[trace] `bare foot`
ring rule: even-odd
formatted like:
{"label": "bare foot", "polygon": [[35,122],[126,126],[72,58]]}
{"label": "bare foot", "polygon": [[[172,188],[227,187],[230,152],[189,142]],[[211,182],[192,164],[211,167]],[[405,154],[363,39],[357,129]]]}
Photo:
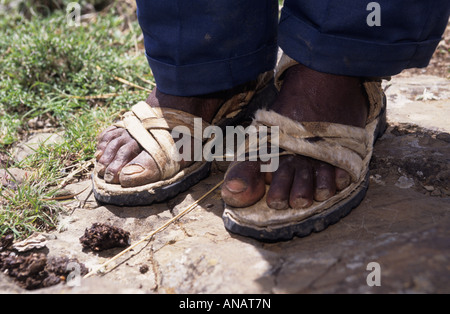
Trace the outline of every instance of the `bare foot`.
{"label": "bare foot", "polygon": [[[247,207],[259,201],[265,195],[265,185],[270,184],[266,199],[269,207],[274,209],[299,208],[307,208],[315,201],[323,201],[336,194],[336,192],[345,188],[351,183],[350,175],[345,171],[323,162],[300,156],[282,156],[280,160],[279,169],[273,173],[260,173],[260,164],[256,161],[243,162],[236,165],[228,171],[222,190],[222,197],[227,204],[236,207]],[[314,71],[302,65],[296,65],[287,70],[282,88],[277,99],[269,109],[297,121],[306,122],[332,122],[364,128],[368,111],[368,100],[359,78],[333,75]]]}

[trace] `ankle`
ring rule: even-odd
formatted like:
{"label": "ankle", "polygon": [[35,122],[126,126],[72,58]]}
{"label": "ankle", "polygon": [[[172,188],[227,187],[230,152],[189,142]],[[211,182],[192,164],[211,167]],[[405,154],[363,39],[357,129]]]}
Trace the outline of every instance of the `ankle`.
{"label": "ankle", "polygon": [[369,102],[360,78],[356,77],[344,76],[337,75],[319,72],[311,69],[303,65],[299,64],[287,69],[279,96],[273,105],[271,109],[283,115],[292,117],[295,120],[305,122],[332,122],[361,127],[364,127],[368,112]]}
{"label": "ankle", "polygon": [[228,90],[221,91],[203,95],[193,96],[186,96],[186,97],[167,94],[162,92],[156,88],[153,91],[149,96],[146,101],[151,107],[163,107],[175,109],[190,113],[199,117],[208,122],[211,122],[221,105],[228,99],[229,99],[235,95],[254,89],[256,85],[256,81],[252,81],[235,87]]}
{"label": "ankle", "polygon": [[160,107],[176,109],[182,111],[192,114],[201,118],[208,122],[210,122],[214,116],[223,101],[222,99],[215,97],[208,97],[207,95],[187,97],[179,96],[172,95],[163,93],[156,88],[149,96],[146,101],[150,106],[155,107]]}

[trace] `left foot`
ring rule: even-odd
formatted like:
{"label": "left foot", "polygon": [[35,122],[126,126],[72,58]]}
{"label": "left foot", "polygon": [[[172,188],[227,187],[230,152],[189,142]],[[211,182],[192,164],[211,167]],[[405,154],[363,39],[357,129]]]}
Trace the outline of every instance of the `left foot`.
{"label": "left foot", "polygon": [[[260,163],[256,161],[243,162],[230,169],[226,175],[222,190],[222,197],[227,204],[236,207],[246,207],[254,204],[264,197],[266,184],[270,184],[266,200],[269,207],[273,209],[304,208],[311,206],[314,200],[323,201],[335,195],[337,191],[345,189],[351,182],[350,175],[344,170],[334,167],[329,164],[309,158],[295,155],[295,156],[281,156],[278,170],[273,173],[260,173]],[[355,77],[340,76],[318,72],[299,64],[288,69],[278,98],[269,109],[300,122],[332,122],[364,128],[368,111],[368,100],[360,79]]]}

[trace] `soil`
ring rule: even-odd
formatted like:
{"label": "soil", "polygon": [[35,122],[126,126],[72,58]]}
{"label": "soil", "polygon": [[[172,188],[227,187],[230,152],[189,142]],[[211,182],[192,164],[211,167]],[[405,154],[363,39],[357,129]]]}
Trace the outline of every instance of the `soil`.
{"label": "soil", "polygon": [[[401,123],[392,123],[387,130],[385,136],[377,145],[375,149],[377,153],[372,157],[370,168],[372,177],[376,181],[382,178],[395,178],[396,181],[391,183],[401,188],[412,188],[417,191],[430,196],[447,197],[450,195],[450,166],[448,158],[450,155],[450,134],[445,132],[438,132],[426,129],[416,125]],[[413,149],[405,149],[405,146],[409,147]]]}
{"label": "soil", "polygon": [[13,278],[17,285],[27,290],[34,290],[53,286],[65,282],[72,271],[71,264],[76,263],[79,267],[80,275],[85,275],[88,271],[84,265],[79,263],[77,259],[71,259],[64,257],[56,257],[48,258],[45,253],[35,252],[20,254],[9,249],[13,241],[13,236],[5,236],[0,239],[0,271],[5,274]]}
{"label": "soil", "polygon": [[90,249],[97,252],[117,247],[125,247],[129,245],[129,241],[130,233],[120,228],[115,227],[107,224],[98,223],[94,223],[91,228],[86,229],[85,234],[79,239],[84,249]]}
{"label": "soil", "polygon": [[2,236],[0,239],[0,252],[1,252],[9,248],[13,243],[14,239],[13,235],[5,235],[7,236]]}

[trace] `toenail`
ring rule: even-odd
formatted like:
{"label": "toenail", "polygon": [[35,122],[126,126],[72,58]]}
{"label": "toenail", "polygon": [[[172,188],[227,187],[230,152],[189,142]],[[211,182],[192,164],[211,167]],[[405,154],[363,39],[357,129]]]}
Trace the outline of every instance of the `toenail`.
{"label": "toenail", "polygon": [[107,182],[112,182],[114,179],[114,174],[109,171],[106,171],[104,176],[104,180]]}
{"label": "toenail", "polygon": [[336,184],[338,189],[341,190],[345,188],[350,185],[351,181],[350,177],[348,176],[343,175],[336,178]]}
{"label": "toenail", "polygon": [[97,163],[96,166],[96,170],[99,176],[102,177],[103,177],[105,172],[106,168],[104,165]]}
{"label": "toenail", "polygon": [[145,169],[142,166],[135,164],[131,165],[129,165],[124,167],[121,172],[124,175],[133,175],[138,174],[144,172]]}
{"label": "toenail", "polygon": [[333,195],[329,189],[323,188],[317,188],[315,191],[315,199],[318,201],[324,201],[328,199]]}
{"label": "toenail", "polygon": [[225,185],[228,190],[233,193],[239,193],[243,192],[248,188],[248,184],[243,181],[243,180],[239,178],[235,178],[237,179],[228,180]]}
{"label": "toenail", "polygon": [[268,205],[269,207],[276,210],[281,210],[286,209],[290,206],[288,206],[288,201],[286,200],[272,200]]}
{"label": "toenail", "polygon": [[295,209],[301,209],[306,208],[312,205],[312,200],[304,198],[296,198],[291,205],[292,205],[291,207]]}

